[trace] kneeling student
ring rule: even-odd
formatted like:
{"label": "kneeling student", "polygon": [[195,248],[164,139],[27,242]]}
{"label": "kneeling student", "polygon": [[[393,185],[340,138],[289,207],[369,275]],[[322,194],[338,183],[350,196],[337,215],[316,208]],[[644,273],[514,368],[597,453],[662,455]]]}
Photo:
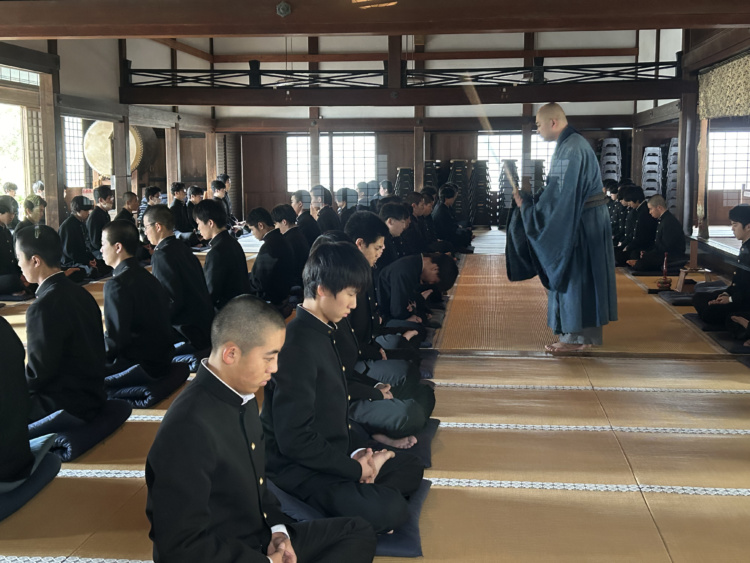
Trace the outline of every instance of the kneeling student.
{"label": "kneeling student", "polygon": [[155,562],[204,563],[313,561],[335,563],[356,563],[373,561],[376,540],[372,529],[362,518],[334,518],[295,523],[281,512],[278,501],[268,489],[266,480],[264,439],[255,394],[276,372],[278,354],[285,340],[284,320],[271,306],[249,296],[241,296],[230,301],[215,318],[211,331],[212,350],[209,358],[203,361],[195,379],[170,407],[159,429],[147,459],[146,470],[148,497],[146,512],[150,522]]}

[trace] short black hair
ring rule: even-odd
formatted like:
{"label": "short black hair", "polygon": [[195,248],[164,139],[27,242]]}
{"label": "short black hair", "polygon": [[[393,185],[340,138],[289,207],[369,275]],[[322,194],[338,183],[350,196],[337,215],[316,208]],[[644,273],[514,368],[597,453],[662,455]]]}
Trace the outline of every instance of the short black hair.
{"label": "short black hair", "polygon": [[365,194],[367,193],[367,182],[362,181],[364,182],[358,182],[356,187],[356,191],[360,193]]}
{"label": "short black hair", "polygon": [[135,256],[138,250],[139,244],[139,234],[137,229],[131,221],[125,220],[117,220],[107,223],[102,229],[102,235],[111,246],[119,242],[130,256]]}
{"label": "short black hair", "polygon": [[311,188],[310,193],[312,197],[317,197],[321,198],[324,205],[333,205],[333,198],[331,192],[325,187],[321,185],[317,185]]}
{"label": "short black hair", "polygon": [[226,227],[228,218],[225,206],[219,201],[212,199],[204,199],[195,205],[193,209],[193,216],[195,220],[199,220],[204,223],[208,223],[209,220],[213,221],[216,227],[221,228]]}
{"label": "short black hair", "polygon": [[230,177],[228,174],[224,173],[217,175],[217,180],[222,182],[222,183],[226,184],[227,181],[230,181]]}
{"label": "short black hair", "polygon": [[111,196],[113,196],[113,189],[109,186],[103,185],[93,190],[93,196],[95,204],[98,204],[99,200],[102,199],[106,200]]}
{"label": "short black hair", "polygon": [[275,307],[253,296],[247,295],[240,295],[230,300],[215,316],[211,326],[211,342],[213,351],[218,351],[220,347],[229,342],[236,344],[244,354],[253,348],[264,345],[267,334],[272,330],[285,330],[285,320]]}
{"label": "short black hair", "polygon": [[424,201],[424,195],[420,192],[409,192],[404,199],[405,203],[410,206],[414,205],[418,205],[419,203]]}
{"label": "short black hair", "polygon": [[0,196],[0,214],[11,213],[17,214],[18,208],[18,202],[11,196],[4,194]]}
{"label": "short black hair", "polygon": [[33,194],[26,197],[24,201],[24,209],[29,211],[33,211],[37,207],[47,207],[47,202],[43,198],[35,194]]}
{"label": "short black hair", "polygon": [[362,239],[364,244],[368,246],[380,238],[384,238],[388,232],[388,227],[380,217],[374,213],[367,211],[358,211],[353,214],[345,224],[344,231],[355,243],[357,239]]}
{"label": "short black hair", "polygon": [[322,287],[337,296],[342,290],[351,287],[359,293],[365,290],[372,279],[372,270],[367,260],[355,245],[349,242],[337,242],[326,244],[320,244],[315,250],[311,252],[303,271],[304,298],[317,298],[317,287]]}
{"label": "short black hair", "polygon": [[215,180],[211,182],[211,189],[214,191],[225,190],[226,186],[224,182],[220,180]]}
{"label": "short black hair", "polygon": [[15,183],[11,182],[5,182],[3,185],[3,190],[5,194],[7,194],[11,191],[18,191],[18,187]]}
{"label": "short black hair", "polygon": [[434,187],[428,186],[429,187],[424,187],[420,193],[430,198],[434,204],[434,202],[438,192],[437,191]]}
{"label": "short black hair", "polygon": [[196,185],[192,185],[188,190],[188,196],[191,197],[194,195],[203,195],[205,191],[202,187]]}
{"label": "short black hair", "polygon": [[43,191],[45,190],[45,186],[43,182],[44,181],[38,180],[32,185],[32,189],[34,193],[38,193],[39,191]]}
{"label": "short black hair", "polygon": [[603,188],[612,194],[616,194],[618,190],[618,182],[611,178],[603,181]]}
{"label": "short black hair", "polygon": [[274,207],[271,212],[271,216],[274,223],[280,223],[285,220],[286,220],[289,225],[294,225],[296,221],[296,214],[290,204],[281,204]]}
{"label": "short black hair", "polygon": [[309,210],[311,201],[310,193],[306,190],[300,190],[295,191],[290,196],[294,198],[303,204],[303,209]]}
{"label": "short black hair", "polygon": [[380,182],[380,187],[384,189],[388,194],[392,194],[396,193],[394,188],[393,183],[387,180],[382,180],[384,181]]}
{"label": "short black hair", "polygon": [[387,219],[402,220],[409,218],[409,212],[403,203],[391,202],[393,203],[387,203],[381,206],[379,214],[380,218],[385,222]]}
{"label": "short black hair", "polygon": [[70,208],[72,212],[78,212],[87,210],[91,210],[93,208],[93,204],[91,200],[83,195],[72,197],[71,201]]}
{"label": "short black hair", "polygon": [[137,199],[137,195],[133,192],[131,191],[127,191],[123,193],[122,197],[123,203],[128,203],[134,199]]}
{"label": "short black hair", "polygon": [[62,260],[62,245],[60,237],[56,230],[47,225],[37,225],[19,230],[16,234],[16,245],[18,249],[27,260],[36,255],[49,267],[59,268]]}
{"label": "short black hair", "polygon": [[733,207],[729,212],[729,218],[731,222],[740,223],[744,227],[750,223],[750,205],[744,204]]}
{"label": "short black hair", "polygon": [[171,184],[170,191],[172,195],[173,195],[180,191],[185,190],[185,184],[182,182],[174,182]]}
{"label": "short black hair", "polygon": [[158,204],[156,205],[147,207],[146,211],[144,212],[143,219],[144,223],[148,217],[153,223],[159,223],[168,231],[174,231],[175,225],[174,217],[168,206],[163,204]]}
{"label": "short black hair", "polygon": [[446,254],[435,253],[433,254],[426,254],[425,257],[429,259],[438,266],[438,270],[439,282],[436,284],[440,292],[448,291],[455,283],[458,276],[458,268],[454,259]]}
{"label": "short black hair", "polygon": [[349,188],[340,188],[336,193],[336,200],[339,202],[345,203],[346,207],[351,207],[357,204],[358,197],[357,192]]}
{"label": "short black hair", "polygon": [[453,184],[446,184],[440,188],[439,194],[439,198],[440,202],[444,202],[448,199],[451,199],[456,196],[457,190]]}
{"label": "short black hair", "polygon": [[146,188],[145,193],[145,197],[147,201],[153,197],[158,196],[156,195],[161,196],[161,190],[162,189],[157,186],[150,186]]}
{"label": "short black hair", "polygon": [[257,207],[252,209],[248,215],[246,221],[248,225],[256,228],[261,221],[267,226],[272,227],[274,226],[274,221],[270,213],[265,208],[261,207]]}
{"label": "short black hair", "polygon": [[[620,191],[626,192],[622,196],[622,201],[629,202],[640,203],[645,199],[645,195],[642,188],[639,186],[631,185],[621,189]],[[618,190],[618,199],[620,199],[620,195]]]}
{"label": "short black hair", "polygon": [[353,243],[352,239],[344,231],[338,230],[329,230],[317,237],[313,243],[310,249],[312,251],[322,244],[327,244],[343,242]]}

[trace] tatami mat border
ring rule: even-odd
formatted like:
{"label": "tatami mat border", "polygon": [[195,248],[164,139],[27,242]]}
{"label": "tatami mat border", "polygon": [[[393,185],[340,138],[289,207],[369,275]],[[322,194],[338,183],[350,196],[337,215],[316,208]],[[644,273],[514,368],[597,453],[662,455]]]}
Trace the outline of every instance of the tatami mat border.
{"label": "tatami mat border", "polygon": [[656,433],[702,435],[750,435],[750,430],[744,429],[685,428],[645,427],[596,426],[540,425],[532,425],[488,423],[441,422],[439,427],[448,428],[459,428],[501,430],[537,431],[576,431],[603,432],[614,431],[632,433]]}
{"label": "tatami mat border", "polygon": [[587,386],[554,386],[532,385],[488,384],[459,383],[453,382],[433,381],[436,387],[462,388],[483,389],[508,390],[545,390],[602,391],[645,392],[691,393],[704,394],[750,394],[750,389],[719,389],[685,388],[641,387],[609,387]]}
{"label": "tatami mat border", "polygon": [[160,422],[164,419],[163,415],[131,415],[128,419],[128,421],[147,422]]}
{"label": "tatami mat border", "polygon": [[70,469],[61,469],[57,476],[59,477],[80,478],[108,478],[121,479],[126,478],[145,479],[145,470],[92,470]]}
{"label": "tatami mat border", "polygon": [[6,556],[0,555],[0,563],[152,563],[152,561],[119,559],[91,558],[84,558],[60,556],[61,557],[42,557],[20,556]]}

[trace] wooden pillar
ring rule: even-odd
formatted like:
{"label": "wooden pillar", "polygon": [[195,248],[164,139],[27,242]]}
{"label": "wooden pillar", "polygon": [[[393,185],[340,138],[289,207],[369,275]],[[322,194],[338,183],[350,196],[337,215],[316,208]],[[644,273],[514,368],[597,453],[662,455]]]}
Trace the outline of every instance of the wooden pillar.
{"label": "wooden pillar", "polygon": [[415,106],[415,113],[414,142],[414,191],[420,191],[423,189],[424,179],[425,150],[425,137],[423,121],[425,114],[425,110],[424,106]]}
{"label": "wooden pillar", "polygon": [[402,36],[388,36],[388,54],[387,77],[387,87],[389,88],[396,89],[401,88],[401,72],[402,50]]}
{"label": "wooden pillar", "polygon": [[207,132],[205,135],[206,163],[206,181],[207,185],[205,198],[213,198],[213,193],[211,189],[211,182],[218,176],[217,155],[216,132]]}
{"label": "wooden pillar", "polygon": [[165,130],[166,165],[166,179],[168,200],[171,205],[172,199],[170,189],[172,182],[180,182],[180,148],[179,123],[172,128]]}
{"label": "wooden pillar", "polygon": [[[532,170],[530,165],[531,157],[531,139],[534,128],[533,104],[523,104],[522,111],[522,116],[529,119],[522,124],[522,161],[519,165],[519,170],[522,189],[531,189],[531,176]],[[527,53],[524,58],[524,67],[530,67],[534,65],[533,56],[529,53],[535,50],[535,33],[528,32],[524,34],[524,51]]]}
{"label": "wooden pillar", "polygon": [[112,150],[112,160],[113,164],[112,177],[112,187],[115,192],[115,209],[119,210],[121,206],[123,193],[130,190],[132,186],[132,179],[130,167],[131,157],[130,158],[129,125],[129,118],[124,116],[123,121],[114,123]]}
{"label": "wooden pillar", "polygon": [[708,162],[709,141],[708,137],[709,123],[707,119],[700,119],[700,134],[698,146],[698,186],[696,204],[696,216],[698,228],[698,236],[705,239],[709,239],[709,230],[707,202]]}
{"label": "wooden pillar", "polygon": [[65,186],[64,169],[64,143],[61,116],[54,102],[53,76],[49,74],[39,74],[40,82],[39,86],[40,96],[40,113],[42,129],[42,135],[45,193],[45,197],[47,201],[46,216],[46,224],[57,230],[61,222],[63,203],[63,191]]}
{"label": "wooden pillar", "polygon": [[698,128],[697,103],[697,94],[685,94],[681,97],[680,106],[680,114],[678,140],[677,208],[679,214],[678,219],[681,215],[684,230],[688,234],[692,234],[694,205],[691,203],[697,200],[697,148],[696,144]]}
{"label": "wooden pillar", "polygon": [[320,126],[319,122],[320,116],[320,108],[316,107],[309,108],[310,126],[309,130],[310,140],[310,168],[311,172],[310,179],[310,187],[320,184]]}

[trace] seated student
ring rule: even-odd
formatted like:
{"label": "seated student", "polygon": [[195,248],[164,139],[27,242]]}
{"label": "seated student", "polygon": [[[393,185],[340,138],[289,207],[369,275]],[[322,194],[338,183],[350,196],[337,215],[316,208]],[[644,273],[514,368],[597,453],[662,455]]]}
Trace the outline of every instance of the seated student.
{"label": "seated student", "polygon": [[147,500],[146,513],[151,525],[149,536],[154,543],[153,556],[156,563],[207,563],[316,561],[330,563],[363,563],[373,561],[376,537],[370,525],[360,518],[322,519],[296,523],[282,513],[278,501],[269,490],[266,480],[265,444],[255,394],[276,371],[278,354],[284,342],[285,330],[283,318],[267,304],[248,296],[234,298],[217,316],[212,326],[212,348],[210,357],[203,361],[194,380],[169,408],[148,455],[146,466]]}
{"label": "seated student", "polygon": [[299,190],[291,193],[291,206],[297,215],[296,223],[304,235],[311,247],[315,240],[321,233],[320,228],[316,220],[311,216],[310,211],[311,200],[310,193],[305,190]]}
{"label": "seated student", "polygon": [[125,191],[122,196],[122,205],[120,210],[113,220],[123,220],[131,222],[134,226],[136,223],[134,214],[138,209],[138,200],[136,194],[131,191]]}
{"label": "seated student", "polygon": [[369,210],[375,213],[379,212],[380,199],[389,195],[386,189],[381,186],[377,180],[372,180],[367,183],[367,193],[369,200]]}
{"label": "seated student", "polygon": [[44,198],[45,192],[45,186],[43,182],[44,181],[38,180],[32,184],[32,190],[33,194],[37,195],[42,198]]}
{"label": "seated student", "polygon": [[710,324],[724,324],[729,317],[739,312],[750,310],[750,242],[750,205],[739,205],[730,210],[729,217],[733,234],[742,244],[738,258],[738,264],[733,276],[732,283],[726,290],[722,291],[694,293],[693,304],[698,314],[703,321]]}
{"label": "seated student", "polygon": [[458,196],[458,192],[454,185],[447,184],[440,189],[439,196],[439,202],[432,212],[432,217],[434,224],[436,233],[438,238],[449,242],[456,246],[459,251],[467,252],[471,250],[470,245],[472,238],[471,229],[459,226],[452,208]]}
{"label": "seated student", "polygon": [[660,195],[655,195],[648,199],[648,209],[652,217],[658,221],[654,245],[648,251],[642,251],[640,258],[628,260],[627,263],[636,271],[660,271],[664,265],[665,254],[668,254],[668,263],[674,263],[686,259],[685,250],[685,236],[680,222],[667,208],[666,200]]}
{"label": "seated student", "polygon": [[611,232],[612,230],[613,234],[619,225],[620,211],[622,207],[617,199],[618,186],[616,180],[612,179],[603,180],[603,187],[610,199],[607,201],[607,205],[610,215]]}
{"label": "seated student", "polygon": [[214,315],[214,310],[200,262],[187,246],[176,239],[172,213],[166,205],[159,204],[149,207],[143,217],[144,230],[150,242],[155,248],[152,257],[152,273],[161,283],[169,294],[171,324],[176,334],[172,342],[187,341],[195,351],[204,350],[210,346],[210,328]]}
{"label": "seated student", "polygon": [[79,268],[86,272],[87,277],[96,279],[109,274],[111,270],[101,259],[97,259],[93,252],[93,247],[86,224],[90,212],[93,206],[92,201],[84,196],[75,196],[71,201],[71,214],[60,226],[58,231],[62,244],[62,266],[69,268]]}
{"label": "seated student", "polygon": [[624,197],[633,186],[629,184],[630,185],[618,186],[616,197],[616,201],[619,206],[619,212],[617,212],[617,223],[613,227],[613,245],[616,247],[621,246],[622,242],[626,240],[632,239],[633,232],[635,225],[636,216],[633,209],[630,208],[629,204],[624,201]]}
{"label": "seated student", "polygon": [[388,229],[388,233],[385,238],[385,247],[383,252],[377,263],[378,272],[394,262],[400,257],[400,252],[401,248],[400,239],[401,235],[408,226],[409,216],[406,207],[401,203],[392,202],[381,205],[380,210],[379,217],[386,225]]}
{"label": "seated student", "polygon": [[186,204],[187,194],[184,183],[180,182],[173,182],[170,188],[170,191],[173,197],[172,205],[170,207],[175,223],[175,237],[192,247],[199,243],[197,235],[193,231],[192,223],[188,217],[188,210]]}
{"label": "seated student", "polygon": [[12,232],[20,221],[18,214],[18,203],[16,199],[17,195],[18,188],[16,184],[11,182],[5,182],[2,187],[3,191],[3,195],[9,196],[14,203],[14,217],[9,227]]}
{"label": "seated student", "polygon": [[146,235],[144,227],[144,215],[149,207],[157,205],[162,205],[161,190],[158,186],[151,186],[145,189],[145,195],[139,207],[139,213],[137,222],[143,243],[148,243],[148,238]]}
{"label": "seated student", "polygon": [[15,213],[13,204],[14,200],[9,195],[0,195],[0,294],[7,295],[16,294],[19,296],[25,292],[25,285],[23,282],[21,270],[19,267],[14,247],[14,236],[11,234],[9,226],[14,221]]}
{"label": "seated student", "polygon": [[25,377],[24,366],[25,350],[23,344],[7,320],[0,316],[0,341],[3,347],[3,356],[0,365],[0,382],[2,389],[0,396],[0,445],[0,483],[10,483],[27,478],[30,474],[34,461],[30,448],[28,430],[30,399]]}
{"label": "seated student", "polygon": [[303,233],[296,224],[296,215],[292,207],[288,204],[275,206],[271,212],[271,216],[275,226],[281,233],[291,248],[294,256],[294,263],[292,287],[298,286],[302,287],[302,273],[306,262],[309,255],[310,247]]}
{"label": "seated student", "polygon": [[317,209],[317,222],[321,232],[324,233],[328,231],[341,229],[341,224],[337,212],[332,208],[333,202],[333,198],[330,190],[321,185],[317,185],[310,190],[311,198],[311,208]]}
{"label": "seated student", "polygon": [[458,270],[455,262],[450,256],[442,254],[429,254],[408,256],[400,259],[385,268],[378,277],[378,289],[380,312],[386,326],[412,326],[425,320],[424,316],[416,307],[416,303],[420,301],[419,284],[435,285],[443,292],[451,288],[455,282],[458,274]]}
{"label": "seated student", "polygon": [[43,224],[46,206],[46,201],[38,195],[29,195],[24,201],[24,210],[25,216],[23,220],[19,222],[15,228],[14,233],[24,228],[40,224]]}
{"label": "seated student", "polygon": [[200,186],[194,185],[189,188],[187,192],[188,197],[187,208],[187,217],[193,232],[197,232],[197,224],[194,218],[194,207],[204,199],[204,190]]}
{"label": "seated student", "polygon": [[151,377],[158,378],[168,375],[174,351],[172,333],[169,318],[169,296],[159,281],[139,264],[135,256],[140,247],[138,231],[132,222],[119,220],[108,223],[103,229],[101,250],[104,260],[113,270],[113,278],[104,284],[104,302],[105,342],[107,358],[107,370],[109,374],[119,373],[139,363]]}
{"label": "seated student", "polygon": [[357,192],[348,188],[340,188],[336,193],[337,211],[340,223],[340,229],[343,229],[350,216],[357,210]]}
{"label": "seated student", "polygon": [[426,198],[422,193],[416,192],[410,192],[405,199],[405,203],[409,212],[409,221],[408,226],[401,235],[402,247],[403,255],[408,255],[415,254],[427,251],[427,243],[420,225],[420,218],[425,214],[426,206]]}
{"label": "seated student", "polygon": [[304,271],[304,303],[297,308],[296,318],[287,325],[286,341],[279,354],[278,371],[268,385],[261,418],[266,439],[266,466],[269,476],[277,486],[329,516],[347,515],[364,517],[378,533],[388,532],[404,523],[409,515],[406,498],[419,488],[423,473],[420,461],[408,454],[357,448],[352,442],[348,420],[349,400],[345,378],[346,370],[339,358],[334,335],[335,325],[356,306],[356,295],[366,286],[370,273],[369,265],[360,252],[349,243],[321,244],[312,252]]}
{"label": "seated student", "polygon": [[619,247],[615,248],[615,258],[618,266],[624,266],[631,259],[639,259],[642,252],[649,250],[654,244],[658,222],[649,212],[643,191],[639,186],[631,186],[625,189],[623,200],[633,211],[633,216],[626,227],[626,233]]}
{"label": "seated student", "polygon": [[114,198],[114,194],[112,190],[109,186],[102,186],[94,190],[94,200],[95,204],[87,219],[86,224],[90,241],[92,246],[92,252],[98,260],[102,259],[100,250],[101,246],[101,234],[103,227],[111,221],[109,211],[113,206]]}
{"label": "seated student", "polygon": [[247,259],[241,246],[235,237],[231,236],[226,226],[227,220],[224,206],[216,200],[205,200],[195,206],[194,214],[200,232],[203,239],[209,241],[210,249],[206,257],[204,272],[207,286],[214,307],[217,311],[223,308],[233,297],[250,292],[248,277]]}
{"label": "seated student", "polygon": [[290,294],[290,290],[294,280],[295,261],[292,249],[279,230],[275,228],[273,219],[266,209],[260,207],[251,210],[247,218],[247,224],[253,236],[258,240],[263,242],[256,257],[249,277],[250,283],[250,293],[279,307],[284,307]]}
{"label": "seated student", "polygon": [[[224,185],[224,190],[223,194],[219,193],[221,201],[225,206],[227,213],[229,223],[233,225],[237,223],[237,219],[232,212],[232,206],[229,194],[231,187],[231,179],[229,175],[222,173],[217,176],[216,180],[220,182]],[[216,200],[216,192],[214,192],[214,197]]]}
{"label": "seated student", "polygon": [[38,420],[61,409],[81,419],[90,420],[100,412],[106,400],[104,389],[105,363],[105,350],[101,311],[95,299],[88,291],[69,280],[60,269],[62,247],[59,235],[48,225],[19,231],[16,241],[16,251],[23,274],[29,282],[38,284],[37,297],[26,312],[27,346],[28,358],[26,376],[32,403],[30,421]]}
{"label": "seated student", "polygon": [[426,242],[428,251],[433,252],[455,252],[455,247],[450,243],[439,239],[436,231],[432,215],[437,197],[437,189],[430,187],[426,187],[421,192],[425,200],[425,207],[423,215],[418,218],[419,227],[423,237]]}
{"label": "seated student", "polygon": [[359,211],[370,211],[370,204],[368,196],[368,186],[367,182],[358,182],[356,190],[358,198],[356,205],[356,209]]}

